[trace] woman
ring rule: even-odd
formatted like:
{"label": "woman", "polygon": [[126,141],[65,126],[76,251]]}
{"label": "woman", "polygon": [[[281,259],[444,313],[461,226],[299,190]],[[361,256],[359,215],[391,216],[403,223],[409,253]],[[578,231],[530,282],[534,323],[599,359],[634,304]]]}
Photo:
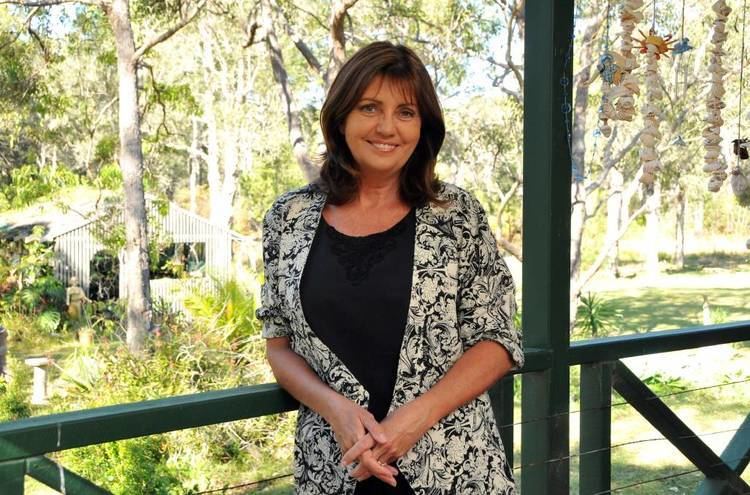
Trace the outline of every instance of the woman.
{"label": "woman", "polygon": [[259,313],[267,343],[267,357],[279,384],[300,401],[295,448],[295,478],[299,494],[512,494],[514,487],[486,391],[498,379],[524,362],[520,339],[511,322],[515,307],[512,278],[499,255],[481,206],[468,192],[436,180],[433,168],[446,131],[437,95],[424,65],[409,48],[380,41],[362,48],[343,66],[332,85],[320,115],[326,149],[318,182],[279,197],[265,217],[263,235],[265,279]]}

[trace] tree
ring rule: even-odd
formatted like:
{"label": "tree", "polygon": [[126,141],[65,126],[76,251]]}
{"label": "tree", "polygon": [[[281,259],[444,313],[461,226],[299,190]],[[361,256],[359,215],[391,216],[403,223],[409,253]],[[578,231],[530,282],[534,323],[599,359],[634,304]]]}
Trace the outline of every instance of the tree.
{"label": "tree", "polygon": [[131,352],[138,353],[144,351],[145,339],[151,324],[151,309],[148,258],[148,233],[143,177],[143,157],[141,131],[141,118],[139,106],[138,64],[147,52],[160,43],[164,42],[189,23],[203,7],[206,0],[200,0],[194,4],[190,2],[174,5],[167,1],[148,4],[150,9],[159,13],[177,13],[180,19],[162,31],[146,39],[137,48],[133,29],[130,0],[0,0],[0,4],[14,4],[35,8],[71,3],[82,4],[101,8],[107,17],[113,34],[117,58],[119,111],[119,162],[123,178],[124,205],[123,212],[126,236],[125,253],[125,267],[128,305],[127,314],[127,342]]}

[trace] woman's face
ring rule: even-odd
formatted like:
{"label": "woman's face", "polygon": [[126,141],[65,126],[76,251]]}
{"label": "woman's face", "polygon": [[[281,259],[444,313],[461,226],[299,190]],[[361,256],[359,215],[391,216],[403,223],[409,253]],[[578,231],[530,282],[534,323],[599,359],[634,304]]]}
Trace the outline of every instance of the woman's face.
{"label": "woman's face", "polygon": [[347,116],[344,123],[345,140],[363,178],[386,178],[392,176],[397,176],[417,146],[420,137],[421,121],[414,95],[404,91],[402,86],[387,79],[379,76],[373,79],[354,108]]}

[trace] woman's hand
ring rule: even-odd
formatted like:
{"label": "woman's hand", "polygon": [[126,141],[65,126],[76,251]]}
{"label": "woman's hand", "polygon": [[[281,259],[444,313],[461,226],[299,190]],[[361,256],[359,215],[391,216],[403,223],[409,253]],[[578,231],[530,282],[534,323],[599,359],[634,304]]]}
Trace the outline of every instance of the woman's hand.
{"label": "woman's hand", "polygon": [[[331,426],[336,440],[343,454],[347,452],[364,437],[373,438],[385,442],[386,436],[383,428],[367,410],[340,395],[340,398],[332,402],[325,414],[325,418]],[[356,458],[360,458],[360,465],[356,468],[361,473],[366,474],[365,479],[373,475],[392,486],[396,485],[395,475],[399,472],[394,468],[377,462],[368,449],[362,449]],[[362,464],[367,464],[369,468],[364,468]]]}
{"label": "woman's hand", "polygon": [[418,399],[393,411],[381,424],[385,439],[381,440],[371,434],[364,435],[346,452],[342,460],[342,464],[347,465],[360,458],[360,463],[351,475],[359,480],[366,479],[373,469],[394,462],[410,450],[432,425],[429,420],[429,416]]}

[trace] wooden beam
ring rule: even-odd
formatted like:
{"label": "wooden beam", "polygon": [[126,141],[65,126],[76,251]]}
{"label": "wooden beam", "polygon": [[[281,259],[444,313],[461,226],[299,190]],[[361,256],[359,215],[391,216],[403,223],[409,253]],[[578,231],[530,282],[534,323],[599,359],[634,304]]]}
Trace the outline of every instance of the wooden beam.
{"label": "wooden beam", "polygon": [[79,495],[112,495],[112,493],[98,486],[86,479],[73,472],[66,469],[44,456],[40,456],[26,459],[26,471],[28,476],[61,493],[69,493]]}
{"label": "wooden beam", "polygon": [[0,494],[5,495],[23,495],[24,493],[25,462],[22,460],[15,460],[11,461],[0,462]]}
{"label": "wooden beam", "polygon": [[572,53],[574,0],[528,0],[525,5],[526,23],[525,33],[523,159],[524,197],[530,200],[523,201],[523,240],[524,252],[523,277],[523,329],[525,345],[552,351],[551,368],[537,372],[524,371],[522,382],[522,449],[521,491],[527,495],[569,495],[569,369],[567,353],[569,344],[570,221],[571,163],[569,159],[568,124],[572,99]]}
{"label": "wooden beam", "polygon": [[514,411],[514,376],[510,375],[494,385],[489,391],[491,403],[496,421],[505,451],[506,459],[511,470],[513,466],[513,451],[514,437],[513,433]]}
{"label": "wooden beam", "polygon": [[750,493],[750,486],[716,454],[635,375],[620,361],[616,361],[614,367],[613,388],[653,426],[699,469],[709,478],[725,481],[732,490],[739,494]]}
{"label": "wooden beam", "polygon": [[[722,460],[738,475],[742,474],[750,461],[750,414],[748,414],[727,446],[721,456]],[[728,493],[729,487],[725,481],[707,478],[701,483],[695,495],[724,495]]]}
{"label": "wooden beam", "polygon": [[609,493],[611,486],[611,405],[612,383],[612,367],[610,363],[581,364],[580,401],[580,438],[579,495],[591,495],[599,493]]}

